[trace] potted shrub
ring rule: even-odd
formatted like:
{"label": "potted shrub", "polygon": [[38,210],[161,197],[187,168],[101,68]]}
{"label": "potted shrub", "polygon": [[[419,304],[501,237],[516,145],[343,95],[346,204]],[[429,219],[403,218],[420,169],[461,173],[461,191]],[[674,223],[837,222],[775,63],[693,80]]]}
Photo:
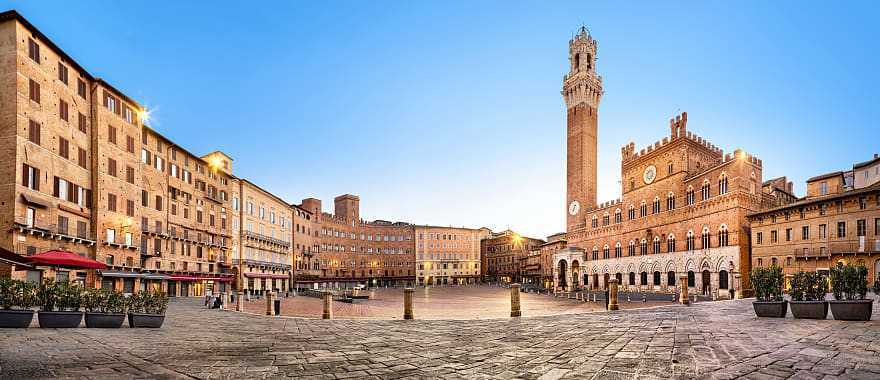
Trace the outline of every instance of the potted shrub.
{"label": "potted shrub", "polygon": [[799,271],[792,277],[790,294],[792,299],[790,303],[791,312],[795,318],[816,319],[825,319],[828,311],[828,304],[825,300],[825,295],[827,284],[826,277],[817,272],[807,272]]}
{"label": "potted shrub", "polygon": [[40,327],[47,328],[69,328],[78,327],[82,320],[83,314],[79,310],[81,302],[81,296],[82,288],[76,284],[71,282],[56,282],[50,279],[46,279],[38,286],[36,294],[41,307],[38,316]]}
{"label": "potted shrub", "polygon": [[169,300],[166,294],[158,291],[147,291],[133,294],[129,298],[129,326],[133,328],[157,328],[161,327],[164,321],[166,311]]}
{"label": "potted shrub", "polygon": [[787,302],[783,298],[782,292],[783,284],[783,278],[782,269],[776,266],[772,266],[768,268],[758,267],[753,269],[749,274],[750,281],[755,291],[756,301],[752,303],[757,317],[769,317],[784,318],[787,312]]}
{"label": "potted shrub", "polygon": [[35,305],[34,287],[30,282],[15,280],[8,278],[0,278],[0,328],[27,328],[31,323],[34,311],[31,308]]}
{"label": "potted shrub", "polygon": [[831,268],[831,286],[835,301],[829,301],[831,311],[835,320],[844,320],[865,321],[871,319],[873,300],[866,299],[867,287],[867,268],[863,265],[858,265],[838,263],[836,267]]}
{"label": "potted shrub", "polygon": [[121,292],[102,289],[96,289],[92,288],[86,290],[83,294],[83,307],[86,312],[85,317],[86,327],[93,328],[117,328],[121,327],[125,319],[125,297]]}

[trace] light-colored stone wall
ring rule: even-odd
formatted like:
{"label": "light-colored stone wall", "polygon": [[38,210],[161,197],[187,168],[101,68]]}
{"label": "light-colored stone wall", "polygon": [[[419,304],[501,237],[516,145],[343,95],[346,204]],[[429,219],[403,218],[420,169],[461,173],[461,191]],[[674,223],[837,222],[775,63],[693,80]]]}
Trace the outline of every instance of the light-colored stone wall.
{"label": "light-colored stone wall", "polygon": [[488,230],[463,228],[431,226],[415,226],[414,232],[415,240],[417,280],[420,285],[432,284],[436,285],[445,284],[467,284],[476,282],[479,278],[480,272],[480,241],[488,235]]}

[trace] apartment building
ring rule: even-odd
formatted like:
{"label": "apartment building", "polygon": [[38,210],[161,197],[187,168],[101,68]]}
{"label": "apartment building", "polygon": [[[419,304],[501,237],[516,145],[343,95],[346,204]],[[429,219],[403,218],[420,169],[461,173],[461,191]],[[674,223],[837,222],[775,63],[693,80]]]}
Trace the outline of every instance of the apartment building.
{"label": "apartment building", "polygon": [[285,291],[290,289],[293,263],[293,251],[294,223],[293,210],[287,202],[247,180],[240,179],[241,206],[239,212],[241,224],[241,231],[239,237],[241,245],[239,252],[242,256],[233,259],[233,264],[242,276],[242,290],[249,294],[263,294],[269,291]]}
{"label": "apartment building", "polygon": [[498,233],[493,233],[480,241],[481,277],[483,281],[494,282],[522,282],[522,276],[521,267],[522,259],[528,256],[530,252],[537,249],[546,241],[523,236],[510,230],[506,230]]}
{"label": "apartment building", "polygon": [[807,180],[806,196],[789,203],[767,208],[749,215],[752,232],[752,265],[761,267],[774,265],[782,268],[786,276],[786,286],[792,274],[798,271],[816,271],[827,274],[836,263],[859,263],[869,268],[869,283],[880,279],[880,181],[880,159],[876,154],[873,159],[853,165],[852,170],[838,171],[816,176]]}
{"label": "apartment building", "polygon": [[414,230],[417,273],[417,285],[441,285],[454,284],[458,285],[473,284],[479,282],[480,274],[480,241],[488,236],[491,232],[488,228],[472,229],[468,228],[415,225]]}

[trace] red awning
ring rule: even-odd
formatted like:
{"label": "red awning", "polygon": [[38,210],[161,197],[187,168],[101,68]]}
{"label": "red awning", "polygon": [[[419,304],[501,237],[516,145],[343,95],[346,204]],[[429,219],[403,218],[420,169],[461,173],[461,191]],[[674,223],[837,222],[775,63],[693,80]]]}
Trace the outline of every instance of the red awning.
{"label": "red awning", "polygon": [[28,263],[29,261],[27,257],[19,255],[11,251],[5,250],[7,249],[0,248],[0,263],[5,263],[15,265],[18,270],[31,268],[31,264]]}
{"label": "red awning", "polygon": [[274,274],[264,273],[244,273],[245,278],[246,277],[255,278],[260,278],[281,279],[288,279],[287,275]]}
{"label": "red awning", "polygon": [[41,265],[62,267],[72,269],[106,269],[106,265],[97,261],[71,252],[60,250],[53,250],[26,257],[34,265]]}
{"label": "red awning", "polygon": [[168,280],[183,281],[203,281],[201,280],[211,281],[230,282],[233,280],[232,277],[210,277],[190,276],[176,275],[172,275],[167,278]]}

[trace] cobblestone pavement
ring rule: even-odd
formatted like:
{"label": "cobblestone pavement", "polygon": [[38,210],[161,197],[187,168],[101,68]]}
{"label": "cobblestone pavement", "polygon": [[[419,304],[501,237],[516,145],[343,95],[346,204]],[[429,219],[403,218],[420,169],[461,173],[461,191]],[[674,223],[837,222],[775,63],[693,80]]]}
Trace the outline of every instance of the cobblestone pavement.
{"label": "cobblestone pavement", "polygon": [[676,305],[623,311],[480,320],[322,320],[267,316],[203,309],[198,299],[178,299],[171,304],[164,328],[156,329],[0,329],[0,378],[71,377],[114,378],[144,377],[159,378],[271,378],[288,376],[314,378],[520,378],[527,379],[590,378],[652,379],[679,378],[744,378],[767,379],[853,378],[880,379],[880,315],[876,307],[873,322],[848,322],[829,320],[756,319],[749,300],[725,301],[685,306]]}
{"label": "cobblestone pavement", "polygon": [[[510,289],[491,286],[448,286],[448,287],[415,288],[413,299],[414,312],[417,319],[483,319],[508,317],[510,313]],[[384,319],[402,319],[403,311],[403,288],[381,288],[370,291],[364,291],[363,294],[371,294],[371,300],[360,303],[333,302],[334,317]],[[604,299],[597,302],[586,302],[544,294],[520,293],[522,316],[535,316],[580,313],[605,310]],[[282,315],[305,317],[320,318],[323,310],[323,302],[320,298],[297,296],[282,299]],[[624,298],[620,300],[621,308],[628,309],[673,304],[671,294],[668,301],[650,301],[642,303],[641,299],[629,302]],[[265,299],[242,303],[246,311],[264,315],[266,307]]]}

